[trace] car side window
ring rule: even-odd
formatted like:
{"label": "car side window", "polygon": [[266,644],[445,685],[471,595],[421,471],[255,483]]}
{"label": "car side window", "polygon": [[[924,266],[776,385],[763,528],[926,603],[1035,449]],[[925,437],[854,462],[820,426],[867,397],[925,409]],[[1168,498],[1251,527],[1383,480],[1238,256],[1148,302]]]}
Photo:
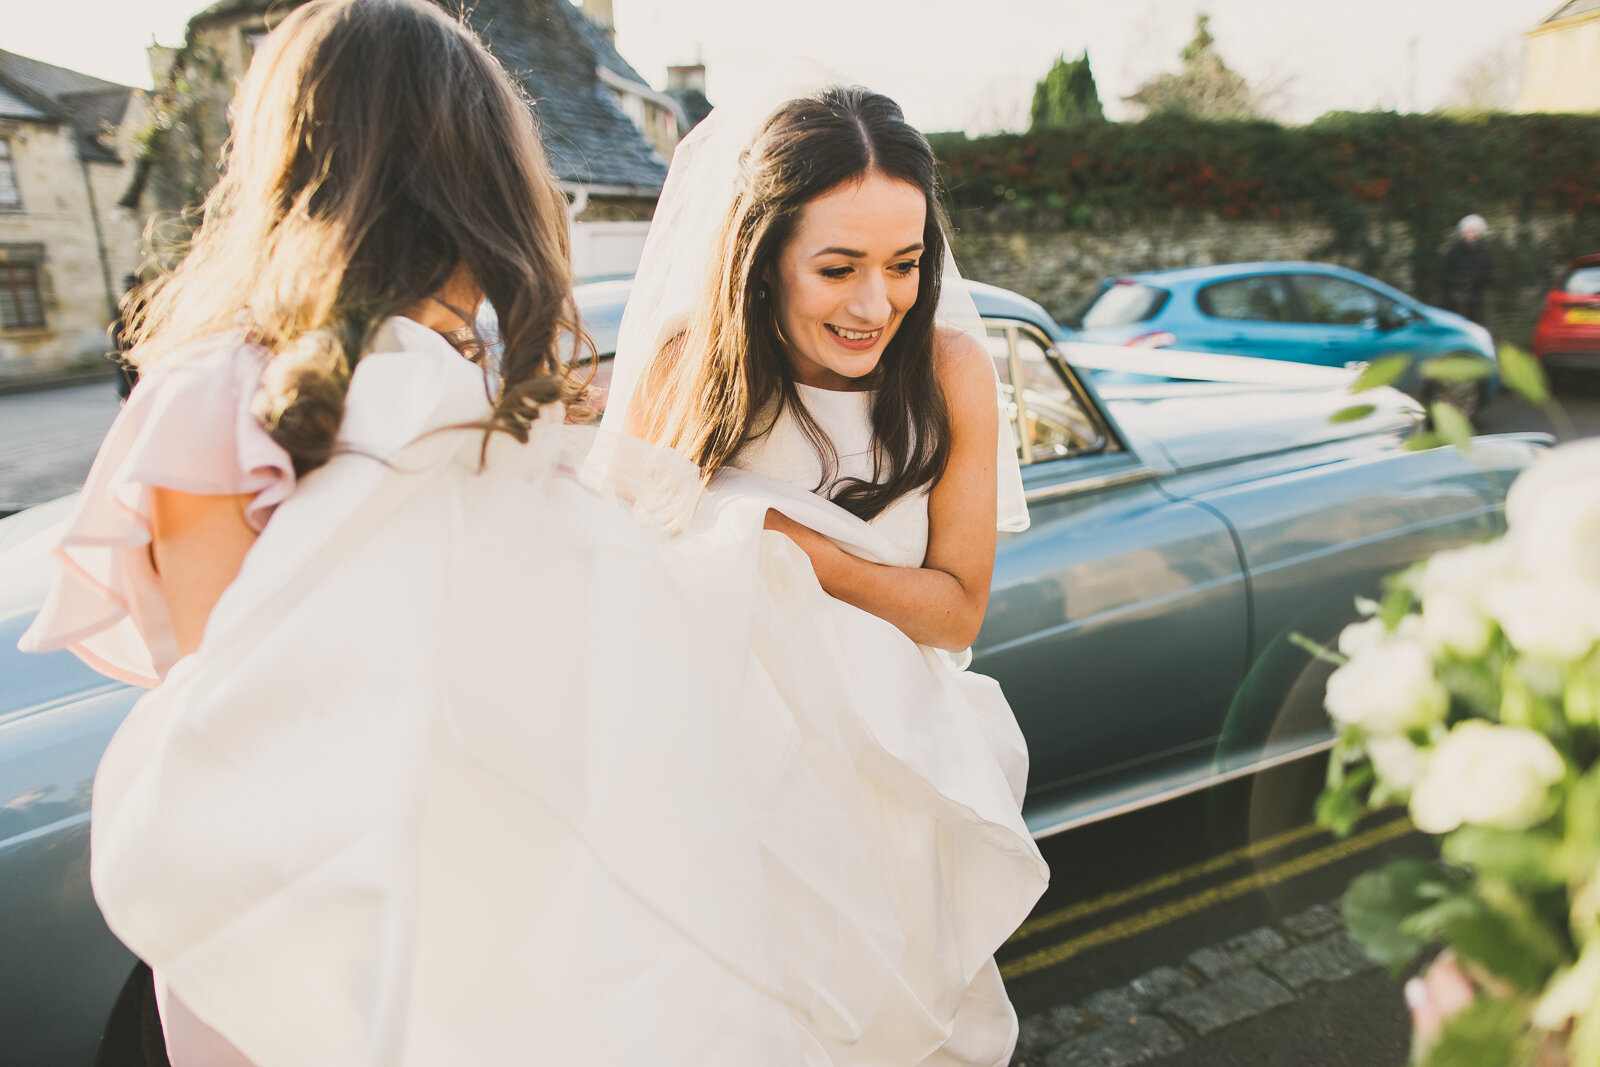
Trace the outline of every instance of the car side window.
{"label": "car side window", "polygon": [[1046,338],[1026,322],[990,321],[986,323],[987,347],[994,362],[1018,446],[1020,461],[1024,464],[1106,450],[1110,439],[1091,408],[1079,395]]}
{"label": "car side window", "polygon": [[1307,321],[1327,325],[1365,326],[1375,324],[1378,318],[1380,305],[1380,295],[1367,287],[1345,279],[1329,275],[1307,273],[1294,276],[1294,282],[1306,311]]}
{"label": "car side window", "polygon": [[1600,295],[1600,266],[1579,267],[1568,276],[1562,287],[1566,292],[1577,295]]}
{"label": "car side window", "polygon": [[1279,278],[1275,276],[1265,275],[1231,279],[1211,284],[1200,290],[1196,297],[1197,305],[1203,314],[1217,319],[1279,322],[1291,322],[1295,318],[1287,295]]}

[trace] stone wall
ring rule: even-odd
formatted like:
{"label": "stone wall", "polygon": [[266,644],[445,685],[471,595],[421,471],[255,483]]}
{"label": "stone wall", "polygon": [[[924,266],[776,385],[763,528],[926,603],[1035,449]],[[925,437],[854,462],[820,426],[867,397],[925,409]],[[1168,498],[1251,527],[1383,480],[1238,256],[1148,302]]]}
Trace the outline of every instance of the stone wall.
{"label": "stone wall", "polygon": [[[1071,229],[972,214],[955,216],[952,247],[966,276],[1017,291],[1037,301],[1064,324],[1080,310],[1103,279],[1145,270],[1259,260],[1305,260],[1335,263],[1368,273],[1430,304],[1439,304],[1442,293],[1418,290],[1413,279],[1414,243],[1405,226],[1373,216],[1357,240],[1339,239],[1327,223],[1313,219],[1231,220],[1213,216],[1170,216],[1115,228]],[[1487,324],[1497,338],[1526,346],[1544,294],[1554,275],[1577,255],[1600,250],[1600,220],[1550,216],[1520,219],[1508,211],[1485,210],[1497,277],[1486,299]],[[1441,252],[1451,234],[1442,233],[1438,244]]]}
{"label": "stone wall", "polygon": [[[80,363],[94,364],[109,348],[106,330],[110,317],[105,270],[102,264],[89,191],[71,128],[65,125],[20,123],[7,132],[22,200],[21,210],[0,211],[0,245],[4,254],[19,261],[31,261],[42,252],[38,265],[45,324],[42,329],[0,331],[0,374],[33,373]],[[116,183],[94,179],[97,197]]]}

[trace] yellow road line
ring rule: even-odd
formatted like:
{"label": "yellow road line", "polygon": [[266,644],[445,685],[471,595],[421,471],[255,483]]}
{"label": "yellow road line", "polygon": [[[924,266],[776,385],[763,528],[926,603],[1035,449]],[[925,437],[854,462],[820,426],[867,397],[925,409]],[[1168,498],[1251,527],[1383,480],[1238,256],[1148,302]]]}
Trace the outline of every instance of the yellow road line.
{"label": "yellow road line", "polygon": [[1183,883],[1227,868],[1247,859],[1254,859],[1324,832],[1317,824],[1310,823],[1217,855],[1203,862],[1158,876],[1137,885],[1036,917],[1023,924],[1007,942],[1014,943],[1053,928],[1173,887]]}
{"label": "yellow road line", "polygon": [[1085,951],[1147,931],[1349,857],[1405,835],[1414,829],[1409,819],[1399,818],[1348,838],[1205,891],[1146,911],[1100,929],[1016,959],[1000,967],[1002,976],[1010,981],[1057,965]]}

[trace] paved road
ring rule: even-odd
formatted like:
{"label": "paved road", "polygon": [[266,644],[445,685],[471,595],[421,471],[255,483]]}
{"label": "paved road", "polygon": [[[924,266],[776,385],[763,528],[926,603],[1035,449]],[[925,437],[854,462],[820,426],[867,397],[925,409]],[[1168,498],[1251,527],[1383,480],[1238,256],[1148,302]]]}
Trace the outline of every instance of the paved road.
{"label": "paved road", "polygon": [[1233,1067],[1250,1064],[1302,1067],[1399,1067],[1406,1059],[1409,1031],[1399,983],[1371,964],[1342,932],[1336,901],[1353,876],[1400,855],[1427,855],[1431,844],[1395,811],[1376,814],[1342,842],[1311,825],[1310,812],[1323,775],[1320,760],[1310,760],[1133,815],[1048,839],[1041,844],[1052,869],[1052,889],[1000,955],[1002,970],[1024,1026],[1013,1067],[1111,1067],[1152,1062],[1168,1067]]}
{"label": "paved road", "polygon": [[[999,956],[1023,1028],[1013,1067],[1117,1067],[1148,1062],[1164,1067],[1399,1067],[1408,1060],[1409,1028],[1400,982],[1367,962],[1341,931],[1336,902],[1353,877],[1401,855],[1429,856],[1432,844],[1394,812],[1375,815],[1342,843],[1317,830],[1310,819],[1324,764],[1310,760],[1145,811],[1049,839],[1041,844],[1052,869],[1052,888]],[[1502,398],[1479,417],[1479,432],[1558,431],[1545,414],[1517,398]],[[1600,435],[1600,382],[1570,388],[1559,398],[1578,436]]]}
{"label": "paved road", "polygon": [[0,514],[49,500],[80,487],[96,451],[120,406],[114,384],[108,381],[37,392],[0,396]]}
{"label": "paved road", "polygon": [[[1376,817],[1347,842],[1336,842],[1308,825],[1321,769],[1312,761],[1050,839],[1043,846],[1053,872],[1052,888],[1000,957],[1024,1027],[1015,1067],[1104,1067],[1153,1062],[1169,1067],[1234,1067],[1251,1064],[1303,1067],[1397,1067],[1405,1061],[1408,1027],[1398,984],[1355,954],[1329,909],[1354,875],[1398,854],[1425,854],[1429,843],[1390,815]],[[99,442],[118,409],[113,386],[103,383],[0,398],[0,513],[67,493],[81,484]],[[1501,399],[1479,419],[1482,432],[1553,428],[1543,414],[1516,399]],[[1561,397],[1578,435],[1600,435],[1600,382]]]}

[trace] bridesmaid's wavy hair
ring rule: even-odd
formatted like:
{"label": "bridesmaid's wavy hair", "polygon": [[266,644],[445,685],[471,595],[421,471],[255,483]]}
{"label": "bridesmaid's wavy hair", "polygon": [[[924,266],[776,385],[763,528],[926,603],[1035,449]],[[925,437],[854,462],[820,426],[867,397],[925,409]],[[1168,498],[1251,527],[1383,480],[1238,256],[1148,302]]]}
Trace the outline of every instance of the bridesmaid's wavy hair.
{"label": "bridesmaid's wavy hair", "polygon": [[[786,405],[822,460],[823,482],[834,502],[868,520],[905,494],[938,480],[948,461],[950,430],[946,401],[934,370],[935,321],[946,249],[933,150],[890,98],[859,87],[835,87],[781,105],[765,122],[742,160],[739,186],[723,226],[705,294],[687,321],[661,344],[641,387],[637,427],[642,436],[680,451],[699,465],[706,480],[734,459],[741,448],[770,431]],[[761,300],[762,285],[778,276],[777,263],[807,204],[828,192],[874,173],[910,184],[923,193],[927,207],[917,296],[873,373],[874,478],[837,480],[837,450],[805,407],[785,356],[774,314],[775,300]]]}
{"label": "bridesmaid's wavy hair", "polygon": [[[158,284],[135,323],[135,363],[146,369],[197,338],[241,328],[272,353],[253,410],[303,475],[331,457],[352,369],[382,320],[429,299],[463,266],[497,311],[503,354],[486,382],[494,407],[480,428],[525,440],[540,403],[564,398],[581,407],[584,390],[571,373],[581,336],[573,296],[564,199],[544,157],[530,103],[470,28],[426,0],[312,0],[292,12],[264,41],[234,101],[234,128],[220,180],[204,204],[201,224],[183,261]],[[484,342],[471,330],[450,339],[466,356],[484,361]],[[574,344],[571,364],[559,352],[563,335]],[[471,323],[473,309],[453,309]]]}

